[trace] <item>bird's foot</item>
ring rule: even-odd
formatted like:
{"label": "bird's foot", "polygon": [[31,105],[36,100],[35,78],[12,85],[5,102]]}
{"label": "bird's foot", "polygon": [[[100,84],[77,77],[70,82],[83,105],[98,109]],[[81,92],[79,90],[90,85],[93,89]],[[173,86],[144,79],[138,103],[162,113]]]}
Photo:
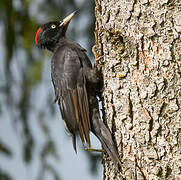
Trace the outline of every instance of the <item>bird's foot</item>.
{"label": "bird's foot", "polygon": [[105,151],[103,149],[99,149],[89,148],[85,148],[86,151],[95,152],[99,152],[103,153]]}
{"label": "bird's foot", "polygon": [[95,58],[94,67],[95,71],[99,74],[101,72],[102,68],[103,65],[102,65],[100,61],[103,57],[102,54],[101,56],[97,47],[97,45],[95,45],[92,47],[92,51],[93,53]]}

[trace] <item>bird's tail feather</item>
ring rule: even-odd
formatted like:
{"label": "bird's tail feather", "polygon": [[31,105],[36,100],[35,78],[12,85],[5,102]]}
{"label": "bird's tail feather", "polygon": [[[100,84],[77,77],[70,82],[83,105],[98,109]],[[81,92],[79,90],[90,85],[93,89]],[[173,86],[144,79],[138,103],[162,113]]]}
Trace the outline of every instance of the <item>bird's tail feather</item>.
{"label": "bird's tail feather", "polygon": [[98,138],[101,142],[104,150],[105,150],[115,163],[118,163],[121,167],[121,162],[119,158],[118,153],[116,149],[115,145],[112,139],[111,133],[107,127],[105,125],[102,120],[99,119],[100,127],[102,128],[98,129],[101,131],[98,133],[96,133],[96,134]]}
{"label": "bird's tail feather", "polygon": [[103,122],[100,117],[98,105],[98,101],[96,97],[94,96],[89,96],[89,100],[91,113],[91,130],[100,141],[101,141],[103,148],[117,165],[118,163],[121,168],[121,162],[119,158],[119,156],[112,138],[111,132],[110,131]]}

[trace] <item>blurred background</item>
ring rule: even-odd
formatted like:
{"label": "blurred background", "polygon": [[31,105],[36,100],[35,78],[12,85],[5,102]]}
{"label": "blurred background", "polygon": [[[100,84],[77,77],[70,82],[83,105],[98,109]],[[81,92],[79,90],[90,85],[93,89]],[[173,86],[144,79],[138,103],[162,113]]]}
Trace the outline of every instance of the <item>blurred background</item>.
{"label": "blurred background", "polygon": [[[0,180],[70,180],[74,179],[85,180],[101,179],[102,173],[101,158],[101,154],[86,152],[78,139],[78,155],[73,151],[71,139],[66,133],[64,129],[64,124],[59,113],[58,106],[53,103],[54,97],[54,90],[51,82],[50,69],[50,65],[51,53],[39,49],[35,47],[34,38],[39,25],[43,24],[49,21],[61,19],[77,9],[79,13],[74,17],[69,26],[67,36],[75,40],[88,51],[88,56],[92,59],[91,47],[95,44],[94,39],[94,2],[85,0],[1,0],[0,3],[0,94]],[[100,144],[96,138],[91,136],[93,148],[100,148]]]}

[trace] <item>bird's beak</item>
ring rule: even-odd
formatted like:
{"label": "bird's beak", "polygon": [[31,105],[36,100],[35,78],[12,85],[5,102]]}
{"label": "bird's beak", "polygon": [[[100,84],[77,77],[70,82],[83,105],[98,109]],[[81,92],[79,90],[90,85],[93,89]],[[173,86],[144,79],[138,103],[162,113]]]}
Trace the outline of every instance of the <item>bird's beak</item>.
{"label": "bird's beak", "polygon": [[65,27],[65,29],[68,25],[70,21],[76,13],[78,11],[75,11],[69,15],[65,18],[64,17],[63,21],[61,21],[59,26],[61,27]]}

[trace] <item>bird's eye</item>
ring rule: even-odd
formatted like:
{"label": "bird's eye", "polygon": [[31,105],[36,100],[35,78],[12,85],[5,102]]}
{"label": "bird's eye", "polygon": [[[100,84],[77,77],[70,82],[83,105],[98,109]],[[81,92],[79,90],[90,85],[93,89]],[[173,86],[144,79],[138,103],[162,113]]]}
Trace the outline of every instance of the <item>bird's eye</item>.
{"label": "bird's eye", "polygon": [[53,29],[56,28],[56,25],[52,24],[54,25],[51,25],[52,30]]}

